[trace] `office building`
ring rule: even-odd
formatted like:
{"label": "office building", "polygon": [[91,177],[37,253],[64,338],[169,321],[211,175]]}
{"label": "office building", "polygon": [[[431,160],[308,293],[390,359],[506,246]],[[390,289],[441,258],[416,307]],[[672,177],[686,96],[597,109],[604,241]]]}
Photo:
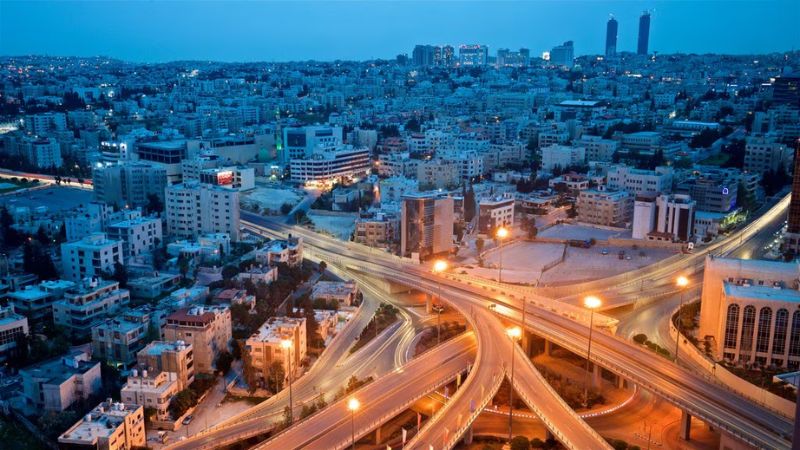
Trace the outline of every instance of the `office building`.
{"label": "office building", "polygon": [[612,57],[616,55],[618,32],[618,23],[613,16],[607,22],[606,36],[605,47],[605,57]]}
{"label": "office building", "polygon": [[230,308],[226,305],[217,305],[215,306],[195,306],[177,311],[167,317],[167,322],[164,332],[164,340],[169,341],[181,341],[192,346],[193,352],[195,373],[213,373],[216,356],[223,350],[227,351],[232,334]]}
{"label": "office building", "polygon": [[9,306],[4,307],[0,306],[0,362],[6,361],[9,357],[14,355],[17,351],[22,350],[17,346],[20,342],[27,346],[26,337],[29,333],[28,321],[27,318],[14,312],[13,307]]}
{"label": "office building", "polygon": [[788,106],[800,107],[800,72],[796,72],[792,73],[786,73],[775,78],[772,85],[773,90],[772,95],[772,100],[777,104],[790,105]]}
{"label": "office building", "polygon": [[634,200],[633,196],[625,191],[613,191],[585,190],[580,192],[577,199],[576,208],[579,221],[594,224],[612,227],[626,227],[631,221],[633,216]]}
{"label": "office building", "polygon": [[488,62],[488,46],[477,44],[472,45],[461,45],[459,48],[459,64],[466,67],[479,66],[485,66]]}
{"label": "office building", "polygon": [[401,210],[401,256],[423,260],[438,254],[448,254],[453,248],[454,201],[452,198],[435,193],[420,193],[418,194],[407,194],[402,197]]}
{"label": "office building", "polygon": [[292,159],[303,159],[311,156],[319,149],[329,149],[342,145],[343,141],[343,128],[335,126],[318,126],[292,127],[283,128],[283,148],[278,156],[281,162],[288,165]]}
{"label": "office building", "polygon": [[58,438],[59,448],[66,449],[124,450],[128,450],[145,447],[147,438],[145,430],[144,409],[143,405],[113,402],[110,398],[106,401],[101,403]]}
{"label": "office building", "polygon": [[113,273],[117,263],[122,264],[124,260],[123,244],[121,240],[109,239],[105,233],[94,233],[78,241],[61,244],[62,268],[62,277],[76,282],[87,278],[98,277],[106,273]]}
{"label": "office building", "polygon": [[223,167],[207,168],[200,171],[198,179],[201,183],[244,191],[255,188],[255,170],[251,167],[243,167],[235,166],[233,167]]}
{"label": "office building", "polygon": [[754,363],[760,366],[774,366],[796,370],[800,365],[800,311],[797,306],[800,301],[800,293],[797,289],[797,282],[800,269],[796,261],[788,263],[762,260],[747,260],[709,257],[705,262],[698,338],[710,342],[714,356],[733,362]]}
{"label": "office building", "polygon": [[637,169],[624,165],[614,165],[608,168],[607,177],[607,187],[611,190],[624,190],[629,192],[634,195],[647,195],[672,192],[672,187],[674,175],[673,171],[670,167],[664,166],[660,166],[653,170]]}
{"label": "office building", "polygon": [[650,13],[646,11],[640,16],[638,33],[637,50],[637,55],[648,55],[650,27],[650,22],[651,20]]}
{"label": "office building", "polygon": [[497,67],[526,67],[529,65],[530,55],[530,50],[525,48],[520,48],[519,51],[512,51],[508,49],[499,49],[497,53],[496,63]]}
{"label": "office building", "polygon": [[126,162],[118,164],[106,165],[93,170],[93,184],[95,199],[120,208],[143,206],[147,205],[149,196],[154,195],[164,202],[164,190],[168,183],[167,171],[164,167],[144,162]]}
{"label": "office building", "polygon": [[793,154],[792,150],[779,141],[778,136],[772,135],[762,135],[758,136],[748,136],[746,140],[743,170],[763,176],[767,172],[772,171],[776,171],[781,167],[788,172],[791,163]]}
{"label": "office building", "polygon": [[175,141],[140,141],[136,143],[135,149],[135,153],[138,160],[148,162],[153,165],[163,167],[166,172],[168,181],[172,183],[181,182],[181,161],[187,157],[187,144],[185,140],[177,140]]}
{"label": "office building", "polygon": [[740,177],[726,172],[718,172],[714,173],[704,173],[687,179],[678,184],[675,189],[675,193],[689,195],[696,203],[698,210],[719,213],[726,213],[735,209],[738,192],[739,182]]}
{"label": "office building", "polygon": [[[306,317],[275,317],[269,319],[252,335],[246,340],[245,349],[247,356],[245,360],[254,372],[256,379],[263,384],[270,375],[270,366],[275,362],[280,362],[285,371],[284,383],[288,382],[289,376],[296,374],[301,363],[306,356],[307,350]],[[286,340],[291,341],[291,345],[288,349],[283,348],[282,342]]]}
{"label": "office building", "polygon": [[290,164],[291,180],[298,183],[307,183],[312,182],[316,183],[329,184],[344,181],[349,181],[366,175],[371,167],[370,152],[367,147],[353,147],[348,145],[325,149],[317,148],[311,156],[301,159],[291,159]]}
{"label": "office building", "polygon": [[231,241],[238,241],[240,234],[240,214],[239,191],[195,182],[188,182],[167,187],[165,191],[165,207],[168,233],[176,237],[195,239],[202,234],[213,233],[224,233],[230,236]]}
{"label": "office building", "polygon": [[101,371],[101,362],[92,361],[88,353],[74,349],[66,355],[48,360],[20,369],[20,375],[22,379],[23,395],[27,403],[39,409],[46,411],[62,411],[70,407],[76,402],[87,399],[94,395],[100,394],[102,386]]}
{"label": "office building", "polygon": [[796,254],[800,253],[800,141],[796,145],[793,176],[791,190],[791,197],[787,217],[787,223],[786,232],[783,237],[783,249],[792,251]]}
{"label": "office building", "polygon": [[515,199],[509,194],[481,199],[478,205],[478,232],[482,234],[489,234],[501,227],[512,227],[514,223],[514,211]]}
{"label": "office building", "polygon": [[128,306],[130,302],[130,294],[128,290],[119,288],[119,283],[115,281],[104,280],[99,278],[87,278],[80,281],[78,285],[66,291],[63,299],[56,301],[53,305],[54,323],[64,328],[74,337],[91,337],[92,328],[97,326],[107,318],[112,316]]}
{"label": "office building", "polygon": [[656,240],[674,242],[687,242],[693,238],[696,209],[696,203],[689,195],[673,194],[663,194],[661,195],[640,195],[635,198],[632,232],[632,238],[637,239]]}
{"label": "office building", "polygon": [[182,341],[158,341],[153,341],[137,353],[137,366],[138,370],[147,370],[152,373],[167,372],[176,374],[176,378],[179,390],[188,388],[195,379],[194,354],[192,345]]}
{"label": "office building", "polygon": [[553,48],[550,53],[550,63],[555,66],[568,68],[572,68],[574,64],[574,46],[573,41],[567,41],[560,45]]}

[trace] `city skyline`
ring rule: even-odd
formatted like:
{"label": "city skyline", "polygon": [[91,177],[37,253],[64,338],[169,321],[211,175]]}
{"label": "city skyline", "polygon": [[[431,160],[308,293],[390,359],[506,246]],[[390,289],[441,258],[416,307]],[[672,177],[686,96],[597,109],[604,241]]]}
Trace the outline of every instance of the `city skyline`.
{"label": "city skyline", "polygon": [[[434,2],[429,4],[413,1],[377,2],[365,7],[365,2],[245,2],[232,5],[215,2],[165,2],[144,4],[136,2],[1,2],[0,7],[0,55],[96,56],[101,55],[134,62],[165,62],[179,60],[211,60],[224,62],[388,59],[403,53],[409,54],[416,43],[460,45],[478,43],[487,45],[491,56],[500,48],[528,48],[537,56],[564,41],[575,41],[575,55],[604,54],[606,22],[612,14],[619,23],[617,52],[636,52],[639,16],[645,11],[652,12],[649,52],[680,53],[758,54],[791,51],[800,45],[800,35],[791,25],[791,10],[800,8],[790,1],[736,2],[723,7],[717,2],[570,2],[571,8],[555,2]],[[82,25],[75,27],[63,17],[75,17]],[[770,27],[750,26],[755,17]],[[743,39],[740,30],[747,27],[749,34]],[[449,14],[459,20],[442,21]],[[340,17],[352,17],[350,26]]]}

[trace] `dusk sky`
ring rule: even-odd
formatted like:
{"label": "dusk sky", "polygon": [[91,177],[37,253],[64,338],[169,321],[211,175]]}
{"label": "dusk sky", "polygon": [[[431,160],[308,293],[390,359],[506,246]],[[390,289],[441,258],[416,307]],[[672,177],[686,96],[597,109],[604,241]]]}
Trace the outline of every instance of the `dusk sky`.
{"label": "dusk sky", "polygon": [[228,61],[264,61],[392,58],[399,53],[410,53],[416,43],[445,44],[482,43],[488,45],[492,56],[498,48],[528,47],[534,56],[564,41],[575,40],[576,56],[603,52],[606,22],[612,12],[619,22],[619,50],[635,51],[638,17],[645,8],[652,11],[650,48],[661,53],[765,53],[800,49],[800,1],[542,1],[489,2],[437,1],[360,1],[230,2],[150,1],[0,1],[0,55],[36,54],[89,56],[104,55],[132,61],[151,62],[192,59]]}

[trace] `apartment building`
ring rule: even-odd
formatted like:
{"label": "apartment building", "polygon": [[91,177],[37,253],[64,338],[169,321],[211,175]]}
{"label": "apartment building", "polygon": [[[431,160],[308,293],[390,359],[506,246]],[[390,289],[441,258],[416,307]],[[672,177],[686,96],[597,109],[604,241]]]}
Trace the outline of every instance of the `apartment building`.
{"label": "apartment building", "polygon": [[21,289],[6,294],[5,297],[13,308],[15,313],[25,316],[28,320],[30,326],[37,328],[41,325],[52,322],[53,318],[53,303],[62,298],[64,293],[75,286],[75,282],[64,280],[50,280],[41,282],[37,285],[29,285],[25,286]]}
{"label": "apartment building", "polygon": [[127,220],[109,225],[107,229],[107,234],[110,240],[122,241],[123,255],[126,259],[146,253],[152,252],[163,240],[161,219],[156,217],[141,217],[135,219]]}
{"label": "apartment building", "polygon": [[164,332],[164,339],[168,341],[181,341],[191,345],[193,349],[194,363],[196,373],[213,373],[216,356],[222,351],[228,349],[228,344],[232,337],[231,319],[230,308],[226,305],[217,305],[215,306],[193,306],[189,308],[179,310],[167,317],[167,322]]}
{"label": "apartment building", "polygon": [[514,214],[515,200],[513,196],[509,194],[505,195],[481,199],[478,205],[478,232],[482,234],[487,234],[501,227],[512,227],[514,223]]}
{"label": "apartment building", "polygon": [[145,447],[147,438],[145,430],[144,409],[143,405],[113,402],[110,398],[106,401],[101,403],[58,438],[59,448],[70,449],[89,448],[99,450],[126,450]]}
{"label": "apartment building", "polygon": [[195,239],[202,234],[211,233],[227,233],[232,241],[238,241],[240,236],[240,216],[239,191],[195,182],[187,182],[167,187],[165,191],[165,208],[168,232],[172,235],[178,237]]}
{"label": "apartment building", "polygon": [[594,224],[613,227],[626,227],[631,222],[633,215],[634,199],[632,195],[625,191],[610,191],[584,190],[578,195],[576,206],[579,221]]}
{"label": "apartment building", "polygon": [[152,373],[163,372],[175,373],[179,390],[187,388],[194,380],[195,376],[194,353],[192,344],[182,341],[167,341],[157,340],[151,342],[137,353],[137,366],[139,370],[147,370]]}
{"label": "apartment building", "polygon": [[86,278],[98,277],[106,273],[113,273],[116,262],[122,264],[124,260],[123,241],[115,239],[109,239],[105,233],[94,233],[80,240],[61,244],[62,266],[62,278],[77,282]]}
{"label": "apartment building", "polygon": [[272,240],[265,246],[259,249],[255,250],[254,257],[256,262],[266,265],[276,265],[280,263],[284,263],[291,267],[297,267],[303,262],[303,241],[302,237],[294,237],[290,234],[286,240]]}
{"label": "apartment building", "polygon": [[9,356],[13,355],[18,349],[18,344],[19,340],[27,336],[29,333],[28,321],[26,317],[15,313],[11,305],[6,307],[0,307],[0,362],[7,360]]}
{"label": "apartment building", "polygon": [[660,166],[653,170],[638,169],[623,165],[614,165],[608,168],[607,177],[607,187],[611,190],[624,190],[634,195],[649,195],[672,192],[674,174],[671,168],[664,166]]}
{"label": "apartment building", "polygon": [[154,408],[156,420],[166,421],[170,419],[170,414],[168,409],[171,398],[180,391],[176,373],[170,372],[151,372],[144,370],[133,369],[131,375],[127,379],[120,392],[120,399],[126,404],[136,404],[141,405],[145,408]]}
{"label": "apartment building", "polygon": [[448,253],[452,250],[453,242],[453,227],[455,215],[453,198],[444,196],[437,193],[420,193],[418,194],[407,194],[402,197],[401,210],[401,256],[408,257],[415,257],[421,260],[437,254]]}
{"label": "apartment building", "polygon": [[47,360],[24,368],[19,371],[22,379],[23,394],[26,402],[35,407],[47,411],[62,411],[68,408],[78,401],[86,399],[101,392],[102,384],[100,362],[92,361],[88,353],[74,349],[64,356]]}
{"label": "apartment building", "polygon": [[82,281],[74,287],[66,291],[63,298],[53,304],[54,324],[64,327],[72,336],[87,337],[91,335],[93,327],[98,325],[107,318],[127,307],[130,301],[130,292],[126,289],[119,289],[119,282],[95,278],[90,278]]}
{"label": "apartment building", "polygon": [[[269,366],[276,361],[280,362],[286,372],[286,382],[292,371],[296,373],[300,364],[307,354],[306,317],[297,318],[289,317],[275,317],[267,320],[258,330],[246,340],[245,349],[247,356],[246,362],[253,368],[256,378],[264,382],[269,376]],[[287,349],[283,348],[282,343],[287,340],[291,342],[291,346]]]}
{"label": "apartment building", "polygon": [[339,307],[352,306],[358,295],[358,289],[355,281],[347,281],[343,282],[337,281],[318,281],[312,289],[311,296],[312,300],[320,300],[329,304],[334,301],[339,303]]}

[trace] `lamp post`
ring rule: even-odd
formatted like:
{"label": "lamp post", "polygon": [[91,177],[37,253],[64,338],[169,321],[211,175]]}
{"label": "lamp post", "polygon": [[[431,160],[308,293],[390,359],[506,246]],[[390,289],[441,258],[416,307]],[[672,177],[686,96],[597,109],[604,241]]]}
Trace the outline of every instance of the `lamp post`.
{"label": "lamp post", "polygon": [[511,343],[511,376],[509,388],[509,444],[513,438],[512,434],[513,418],[512,414],[513,410],[513,393],[514,371],[514,353],[516,341],[522,336],[522,331],[520,327],[513,327],[506,330]]}
{"label": "lamp post", "polygon": [[[441,280],[437,277],[438,295],[438,307],[436,308],[437,316],[437,346],[440,342],[440,319],[442,306],[441,285]],[[442,260],[438,260],[434,263],[433,270],[435,273],[440,274],[444,272],[448,267],[447,261]]]}
{"label": "lamp post", "polygon": [[589,296],[584,299],[584,306],[590,310],[590,317],[589,336],[585,371],[584,396],[584,407],[588,409],[589,380],[591,350],[593,327],[593,320],[594,310],[600,306],[603,302],[597,296]]}
{"label": "lamp post", "polygon": [[689,282],[688,278],[684,276],[679,276],[676,280],[676,284],[680,291],[680,298],[676,324],[676,340],[675,355],[674,360],[677,365],[678,362],[678,355],[680,338],[681,328],[681,313],[683,302],[684,294]]}
{"label": "lamp post", "polygon": [[354,417],[356,410],[358,410],[360,406],[360,402],[355,398],[350,398],[348,402],[347,406],[351,413],[351,432],[352,446],[352,450],[355,450],[355,434]]}
{"label": "lamp post", "polygon": [[498,282],[502,283],[502,270],[503,262],[502,241],[508,237],[510,233],[508,229],[504,227],[502,227],[497,230],[495,235],[499,242],[499,265]]}
{"label": "lamp post", "polygon": [[289,395],[289,424],[291,425],[293,422],[293,403],[292,380],[293,376],[292,371],[292,354],[291,350],[293,342],[289,338],[281,341],[280,346],[289,354],[288,361],[289,361],[288,366]]}

